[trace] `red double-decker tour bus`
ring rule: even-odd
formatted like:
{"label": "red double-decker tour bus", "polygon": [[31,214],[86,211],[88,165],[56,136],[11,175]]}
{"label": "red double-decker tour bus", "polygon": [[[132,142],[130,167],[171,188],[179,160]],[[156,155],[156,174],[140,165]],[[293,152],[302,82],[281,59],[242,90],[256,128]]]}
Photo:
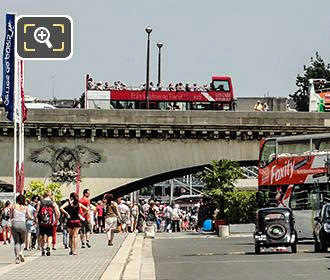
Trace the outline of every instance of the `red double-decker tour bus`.
{"label": "red double-decker tour bus", "polygon": [[[232,81],[230,77],[226,76],[213,76],[210,84],[202,87],[196,86],[191,86],[187,91],[184,86],[180,88],[165,88],[163,89],[150,87],[147,95],[145,88],[136,88],[117,85],[113,86],[105,85],[98,85],[91,87],[88,75],[86,77],[85,102],[85,108],[90,109],[145,109],[176,110],[235,110],[235,104]],[[146,105],[149,101],[149,106]]]}
{"label": "red double-decker tour bus", "polygon": [[258,183],[259,194],[258,199],[261,207],[288,207],[292,209],[294,213],[296,222],[295,226],[297,230],[299,239],[306,239],[313,238],[313,231],[314,217],[324,203],[330,202],[329,172],[330,162],[330,134],[316,134],[312,135],[293,136],[262,139],[260,144]]}

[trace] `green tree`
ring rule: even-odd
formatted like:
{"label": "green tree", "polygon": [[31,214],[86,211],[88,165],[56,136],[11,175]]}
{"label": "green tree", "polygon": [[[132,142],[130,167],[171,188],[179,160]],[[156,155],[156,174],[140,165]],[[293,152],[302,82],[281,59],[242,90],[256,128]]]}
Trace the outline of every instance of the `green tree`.
{"label": "green tree", "polygon": [[225,197],[226,193],[232,192],[234,189],[234,184],[236,180],[242,177],[242,172],[239,163],[225,159],[217,161],[211,161],[211,168],[206,167],[203,171],[198,173],[197,176],[205,185],[204,190],[204,195],[209,196],[216,205],[219,210],[219,219],[226,219],[226,202]]}
{"label": "green tree", "polygon": [[60,187],[61,186],[57,183],[50,183],[49,185],[45,186],[45,184],[43,182],[35,180],[37,181],[31,181],[29,189],[26,194],[26,198],[31,199],[33,195],[43,196],[47,190],[49,190],[53,193],[56,202],[60,202],[62,199],[62,195]]}
{"label": "green tree", "polygon": [[295,93],[289,95],[295,103],[297,111],[309,111],[309,100],[308,83],[308,79],[322,78],[330,81],[330,64],[326,64],[317,51],[315,57],[311,57],[310,62],[311,65],[309,66],[304,65],[304,73],[302,76],[299,74],[297,75],[296,82],[297,89]]}

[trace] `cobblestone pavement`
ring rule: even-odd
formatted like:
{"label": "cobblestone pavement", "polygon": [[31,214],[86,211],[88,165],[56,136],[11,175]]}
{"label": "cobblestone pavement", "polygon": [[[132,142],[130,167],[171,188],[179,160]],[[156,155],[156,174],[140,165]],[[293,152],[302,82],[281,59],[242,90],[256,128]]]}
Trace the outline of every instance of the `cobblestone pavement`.
{"label": "cobblestone pavement", "polygon": [[[24,252],[27,257],[25,263],[13,266],[14,261],[13,244],[9,245],[4,245],[0,244],[0,279],[17,279],[32,280],[45,279],[49,280],[56,279],[86,279],[90,280],[95,279],[100,279],[103,273],[117,252],[126,237],[126,234],[119,233],[121,234],[115,234],[114,247],[107,247],[106,234],[93,234],[91,240],[91,248],[81,249],[80,242],[78,248],[76,256],[69,256],[69,250],[63,248],[61,235],[58,235],[58,243],[56,251],[51,251],[52,255],[49,257],[41,257],[40,251]],[[10,268],[10,266],[15,267],[7,272],[3,273],[4,270]]]}

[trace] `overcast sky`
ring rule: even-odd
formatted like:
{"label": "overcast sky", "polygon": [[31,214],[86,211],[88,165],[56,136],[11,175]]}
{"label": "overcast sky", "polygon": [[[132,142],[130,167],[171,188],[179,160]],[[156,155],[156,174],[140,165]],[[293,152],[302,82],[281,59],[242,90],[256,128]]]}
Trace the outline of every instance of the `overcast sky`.
{"label": "overcast sky", "polygon": [[[146,58],[146,34],[144,29],[148,25],[152,26],[151,41],[151,81],[157,81],[157,41],[165,42],[162,51],[162,80],[164,84],[181,81],[188,82],[209,83],[212,75],[228,75],[233,77],[235,96],[262,96],[268,92],[272,96],[286,96],[295,90],[295,76],[303,71],[303,66],[317,50],[328,63],[330,56],[330,0],[279,0],[275,1],[259,0],[233,0],[229,1],[211,0],[99,0],[92,1],[72,0],[48,1],[44,0],[0,0],[0,49],[2,57],[6,11],[27,15],[40,14],[71,15],[74,25],[74,50],[72,59],[65,61],[26,61],[26,94],[41,98],[52,98],[52,80],[51,76],[55,76],[55,96],[59,98],[68,98],[79,97],[84,88],[84,75],[89,72],[95,80],[112,82],[119,79],[129,85],[138,85],[145,80]],[[2,64],[0,78],[2,83]]]}

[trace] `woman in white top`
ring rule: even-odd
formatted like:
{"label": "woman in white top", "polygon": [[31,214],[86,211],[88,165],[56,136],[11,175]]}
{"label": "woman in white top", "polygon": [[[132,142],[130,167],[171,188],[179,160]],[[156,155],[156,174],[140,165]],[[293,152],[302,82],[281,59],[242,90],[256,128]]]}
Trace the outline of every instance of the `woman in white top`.
{"label": "woman in white top", "polygon": [[31,219],[29,211],[27,206],[25,206],[25,197],[21,194],[19,194],[16,199],[16,204],[14,204],[11,208],[12,231],[13,235],[14,242],[15,244],[14,249],[16,260],[16,264],[18,264],[25,261],[23,253],[26,231],[26,221],[27,219]]}

